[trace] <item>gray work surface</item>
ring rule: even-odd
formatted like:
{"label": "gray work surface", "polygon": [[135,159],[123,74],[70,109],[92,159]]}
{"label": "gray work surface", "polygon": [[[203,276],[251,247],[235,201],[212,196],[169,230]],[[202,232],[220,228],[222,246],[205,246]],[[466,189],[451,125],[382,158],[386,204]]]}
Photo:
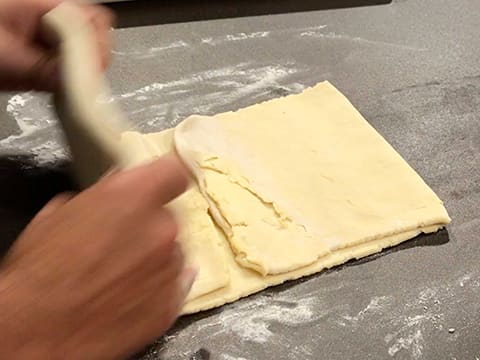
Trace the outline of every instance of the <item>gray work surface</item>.
{"label": "gray work surface", "polygon": [[[378,255],[265,291],[221,308],[180,319],[175,327],[142,356],[146,359],[447,359],[480,359],[480,219],[480,2],[476,0],[396,0],[391,5],[133,28],[116,31],[115,59],[109,74],[115,96],[141,132],[157,131],[171,126],[192,113],[213,114],[242,107],[301,90],[323,80],[329,80],[345,94],[370,122],[420,174],[444,201],[453,221],[447,229],[433,235],[422,236]],[[30,153],[33,161],[48,166],[65,158],[65,152],[58,140],[60,133],[48,109],[46,98],[30,94],[1,96],[2,154]],[[2,160],[0,171],[13,167]],[[48,187],[45,175],[41,175],[42,185]],[[11,184],[7,191],[15,194],[16,187]],[[31,174],[27,168],[16,172]],[[2,213],[9,213],[2,203]]]}

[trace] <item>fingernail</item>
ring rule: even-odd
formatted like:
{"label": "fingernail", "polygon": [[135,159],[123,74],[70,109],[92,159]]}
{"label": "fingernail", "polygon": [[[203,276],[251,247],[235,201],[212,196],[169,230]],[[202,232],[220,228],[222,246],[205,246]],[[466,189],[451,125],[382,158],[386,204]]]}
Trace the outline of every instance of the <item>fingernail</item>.
{"label": "fingernail", "polygon": [[184,297],[186,297],[190,291],[198,273],[197,269],[192,267],[188,267],[183,270],[181,277],[181,281],[182,291],[184,295]]}

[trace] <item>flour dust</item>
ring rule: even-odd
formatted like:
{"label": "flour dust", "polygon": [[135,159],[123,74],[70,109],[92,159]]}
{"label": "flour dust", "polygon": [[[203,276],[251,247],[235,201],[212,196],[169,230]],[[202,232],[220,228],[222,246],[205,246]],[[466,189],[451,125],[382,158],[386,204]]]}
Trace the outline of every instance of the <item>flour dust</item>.
{"label": "flour dust", "polygon": [[[448,311],[448,304],[455,300],[455,295],[463,289],[480,294],[479,279],[475,274],[467,273],[453,278],[451,282],[424,287],[407,289],[401,300],[387,294],[374,295],[360,307],[349,305],[347,301],[336,301],[336,297],[331,295],[354,291],[357,285],[346,283],[320,287],[313,278],[289,288],[271,293],[266,291],[223,307],[212,314],[188,322],[165,337],[161,343],[161,353],[167,358],[188,358],[199,349],[208,349],[210,345],[219,352],[210,354],[216,359],[253,359],[260,354],[270,354],[269,349],[283,349],[281,359],[318,359],[322,349],[327,349],[344,332],[355,335],[354,338],[366,339],[379,358],[405,358],[419,360],[432,351],[431,343],[441,337],[453,340],[455,336],[462,336],[451,321],[457,316]],[[352,351],[357,346],[362,345],[345,343],[346,352]],[[348,344],[354,347],[347,349]]]}
{"label": "flour dust", "polygon": [[[124,93],[113,94],[110,100],[118,102],[136,129],[142,132],[153,132],[174,126],[181,120],[194,113],[208,115],[223,111],[233,110],[257,102],[303,90],[304,86],[295,81],[295,75],[301,71],[291,64],[278,65],[270,65],[250,63],[240,63],[240,64],[189,74],[179,79],[168,82],[153,82]],[[29,154],[39,163],[53,163],[68,157],[49,97],[31,92],[15,94],[9,99],[6,109],[7,113],[18,124],[18,133],[0,140],[0,152],[5,153],[11,152]]]}

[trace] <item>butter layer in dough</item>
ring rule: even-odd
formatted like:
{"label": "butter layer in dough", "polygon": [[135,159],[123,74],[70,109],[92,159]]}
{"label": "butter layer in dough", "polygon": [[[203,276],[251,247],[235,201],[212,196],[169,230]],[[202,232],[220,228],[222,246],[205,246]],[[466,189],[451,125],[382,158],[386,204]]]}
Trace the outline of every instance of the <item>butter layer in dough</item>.
{"label": "butter layer in dough", "polygon": [[240,265],[254,270],[263,275],[286,273],[314,263],[319,259],[334,252],[373,242],[389,243],[385,239],[406,239],[433,226],[437,228],[447,224],[450,220],[442,202],[420,177],[356,110],[345,97],[328,82],[324,82],[299,94],[277,99],[236,111],[209,117],[192,116],[181,123],[175,130],[175,143],[177,150],[196,176],[201,190],[210,204],[213,216],[225,233]]}
{"label": "butter layer in dough", "polygon": [[[168,204],[168,208],[175,213],[181,224],[180,229],[179,240],[186,255],[186,264],[197,267],[199,271],[195,282],[188,296],[187,301],[209,293],[229,285],[229,273],[224,252],[225,250],[221,243],[225,241],[219,235],[212,220],[208,214],[208,204],[194,183],[189,190],[173,201]],[[159,133],[145,135],[135,132],[124,132],[121,139],[121,143],[128,160],[129,166],[136,166],[142,163],[150,161],[173,150],[173,128]]]}

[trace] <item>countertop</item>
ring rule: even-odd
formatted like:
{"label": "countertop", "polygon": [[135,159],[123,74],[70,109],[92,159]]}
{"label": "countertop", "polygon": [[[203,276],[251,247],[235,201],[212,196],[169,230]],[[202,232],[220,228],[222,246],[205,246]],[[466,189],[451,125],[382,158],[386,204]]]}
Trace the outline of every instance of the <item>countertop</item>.
{"label": "countertop", "polygon": [[[480,359],[480,155],[480,3],[476,0],[397,0],[387,5],[192,22],[121,29],[115,31],[114,61],[109,72],[114,98],[120,103],[140,132],[156,131],[172,126],[192,113],[211,114],[235,109],[298,91],[327,79],[347,96],[365,117],[419,173],[443,200],[453,220],[447,229],[432,235],[424,235],[382,253],[297,281],[273,288],[221,308],[180,319],[171,331],[139,357],[146,359],[390,359]],[[47,96],[30,93],[3,94],[0,98],[0,202],[2,239],[12,240],[35,210],[54,193],[71,186],[61,164],[67,157]]]}

